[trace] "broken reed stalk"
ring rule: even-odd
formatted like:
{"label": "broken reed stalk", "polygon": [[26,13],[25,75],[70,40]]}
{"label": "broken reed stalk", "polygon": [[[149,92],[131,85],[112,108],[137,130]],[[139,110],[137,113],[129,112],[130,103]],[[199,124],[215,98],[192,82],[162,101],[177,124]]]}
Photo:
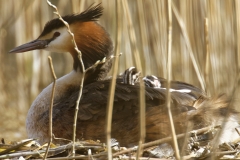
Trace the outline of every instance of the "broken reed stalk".
{"label": "broken reed stalk", "polygon": [[173,119],[171,111],[171,101],[170,84],[172,72],[172,64],[171,60],[172,56],[171,57],[172,45],[172,13],[171,4],[171,0],[168,0],[168,47],[167,64],[167,100],[166,98],[167,103],[168,115],[170,123],[171,130],[172,136],[172,140],[174,145],[175,155],[176,159],[179,160],[180,158],[179,150],[176,135]]}
{"label": "broken reed stalk", "polygon": [[114,62],[113,63],[113,71],[112,78],[110,86],[109,94],[109,98],[107,104],[107,110],[106,125],[107,123],[106,132],[107,149],[108,155],[108,159],[111,160],[112,158],[111,139],[111,135],[112,117],[113,107],[115,91],[117,74],[119,63],[119,57],[117,54],[120,52],[121,38],[122,25],[120,20],[121,12],[121,3],[120,1],[116,1],[116,6],[117,10],[116,15],[116,22],[117,30],[116,28],[117,34],[115,35],[117,35],[115,40],[116,44],[115,51],[115,56],[116,58]]}
{"label": "broken reed stalk", "polygon": [[88,160],[92,160],[91,159],[93,160],[91,149],[88,149]]}
{"label": "broken reed stalk", "polygon": [[[140,60],[139,54],[140,56],[136,43],[136,36],[135,34],[133,25],[129,10],[129,8],[128,4],[126,0],[122,0],[122,3],[125,15],[127,19],[127,25],[129,32],[129,37],[131,46],[131,50],[135,60],[136,66],[138,70],[142,71],[141,58]],[[141,152],[142,148],[142,144],[144,143],[146,133],[145,128],[146,124],[145,126],[145,86],[143,83],[142,78],[139,79],[140,85],[139,104],[139,108],[140,112],[139,116],[140,126],[140,133],[139,142],[138,146],[137,159],[139,159]]]}
{"label": "broken reed stalk", "polygon": [[49,6],[50,6],[56,10],[56,12],[53,12],[58,16],[59,20],[61,20],[63,22],[67,29],[69,34],[72,36],[72,40],[74,47],[75,51],[78,53],[78,57],[80,61],[82,69],[83,74],[81,80],[79,92],[78,98],[76,102],[75,112],[74,116],[73,131],[73,140],[72,151],[72,155],[75,156],[75,148],[76,134],[77,118],[79,107],[80,100],[82,95],[83,84],[86,71],[85,72],[85,67],[82,60],[82,54],[80,50],[78,48],[75,41],[74,35],[71,31],[68,23],[62,19],[61,15],[60,15],[56,6],[52,4],[51,3],[49,0],[46,0]]}
{"label": "broken reed stalk", "polygon": [[200,69],[196,60],[194,56],[192,48],[190,42],[188,34],[186,29],[185,24],[183,20],[180,16],[180,14],[177,9],[173,1],[172,2],[172,9],[175,16],[182,32],[183,37],[185,41],[187,48],[189,52],[190,57],[194,67],[196,73],[202,89],[205,91],[206,89],[206,85],[203,77],[200,71]]}
{"label": "broken reed stalk", "polygon": [[50,67],[53,79],[52,91],[51,96],[51,100],[49,112],[49,140],[47,148],[43,159],[47,159],[46,158],[48,154],[49,149],[52,142],[52,117],[53,109],[54,95],[56,86],[56,82],[57,78],[54,70],[51,56],[48,56],[49,63],[49,67]]}

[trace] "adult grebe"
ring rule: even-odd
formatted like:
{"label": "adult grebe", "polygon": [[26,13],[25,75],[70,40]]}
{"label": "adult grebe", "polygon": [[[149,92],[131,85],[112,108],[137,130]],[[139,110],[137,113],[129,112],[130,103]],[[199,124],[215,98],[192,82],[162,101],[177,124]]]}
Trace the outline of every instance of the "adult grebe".
{"label": "adult grebe", "polygon": [[[91,6],[85,11],[79,14],[67,15],[62,18],[69,23],[71,31],[74,33],[76,42],[78,47],[81,51],[84,64],[86,68],[90,67],[97,61],[105,58],[109,59],[86,74],[82,97],[80,102],[79,111],[77,122],[77,138],[81,138],[105,141],[105,125],[106,107],[108,96],[110,81],[106,76],[111,67],[111,57],[113,49],[112,42],[108,34],[102,26],[95,22],[102,14],[103,9],[100,4],[95,6]],[[71,41],[71,37],[63,23],[58,19],[53,19],[46,24],[41,34],[36,40],[20,46],[10,51],[10,53],[15,53],[24,52],[37,49],[43,49],[54,52],[69,52],[73,58],[73,70],[68,74],[58,79],[56,83],[53,112],[53,132],[55,136],[68,139],[72,139],[72,128],[75,105],[79,90],[79,86],[82,74],[82,68],[77,53],[74,49]],[[231,109],[228,110],[228,104],[226,100],[223,96],[211,99],[205,98],[203,91],[193,86],[183,82],[173,81],[171,84],[172,111],[174,118],[176,133],[181,133],[186,131],[187,122],[193,122],[193,129],[211,125],[221,124],[225,117],[232,122],[227,136],[221,136],[219,142],[229,141],[239,136],[234,129],[238,125],[237,120],[237,113]],[[138,99],[139,85],[135,80],[130,83],[124,81],[120,75],[117,80],[114,101],[114,107],[112,125],[112,137],[116,138],[122,145],[137,144],[139,137],[139,116]],[[166,80],[154,77],[145,77],[146,91],[146,141],[154,140],[171,135],[170,134],[169,122],[165,105],[166,85]],[[41,144],[48,141],[48,118],[52,85],[50,83],[37,97],[32,104],[27,116],[26,127],[29,138],[37,138]],[[132,68],[131,68],[123,76],[131,78],[132,74]],[[200,101],[198,97],[204,97]]]}

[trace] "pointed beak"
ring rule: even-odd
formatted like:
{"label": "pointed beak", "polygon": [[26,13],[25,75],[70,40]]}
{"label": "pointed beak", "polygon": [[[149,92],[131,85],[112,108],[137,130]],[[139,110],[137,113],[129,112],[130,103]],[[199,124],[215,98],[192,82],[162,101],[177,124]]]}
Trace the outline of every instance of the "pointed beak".
{"label": "pointed beak", "polygon": [[32,41],[30,42],[17,47],[9,51],[9,53],[20,53],[34,50],[39,49],[43,49],[47,47],[48,43],[48,41],[46,40],[37,40],[39,39]]}

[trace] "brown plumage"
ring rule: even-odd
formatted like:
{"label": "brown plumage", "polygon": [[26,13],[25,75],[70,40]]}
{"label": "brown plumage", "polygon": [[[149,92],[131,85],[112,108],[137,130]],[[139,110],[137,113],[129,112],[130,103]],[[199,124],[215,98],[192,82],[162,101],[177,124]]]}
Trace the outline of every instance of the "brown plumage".
{"label": "brown plumage", "polygon": [[[77,44],[82,53],[84,64],[86,68],[91,66],[98,60],[103,60],[106,56],[107,60],[91,70],[86,74],[82,97],[80,103],[77,124],[77,138],[82,139],[89,139],[105,141],[105,129],[106,107],[110,83],[110,79],[106,78],[107,73],[111,68],[112,42],[108,34],[101,25],[95,22],[102,14],[103,9],[101,5],[92,6],[82,13],[62,17],[69,23]],[[58,19],[54,19],[47,23],[42,33],[36,40],[18,47],[10,51],[12,53],[24,52],[36,49],[44,49],[56,52],[70,52],[73,58],[73,71],[57,80],[56,87],[56,93],[54,97],[53,118],[53,132],[56,137],[70,139],[72,138],[72,127],[76,101],[78,96],[80,80],[82,75],[82,69],[79,60],[71,42],[71,39],[66,30],[62,22]],[[171,97],[172,112],[174,117],[175,126],[177,133],[185,132],[188,122],[193,124],[193,129],[197,129],[201,127],[222,123],[224,117],[232,120],[230,134],[234,134],[234,136],[220,137],[219,142],[231,140],[229,138],[235,138],[234,128],[238,123],[237,113],[232,109],[228,109],[228,101],[222,96],[212,99],[206,98],[205,93],[196,87],[183,82],[173,81],[171,83],[172,88]],[[138,84],[132,85],[123,83],[122,77],[120,75],[117,80],[114,101],[114,105],[112,125],[112,137],[116,138],[122,145],[131,145],[138,143],[139,134],[138,125],[139,115],[138,96],[139,88]],[[162,78],[158,78],[162,87],[152,87],[146,86],[146,141],[156,140],[170,135],[169,123],[165,104],[166,96],[166,80]],[[51,84],[43,90],[35,100],[28,112],[26,124],[29,138],[38,138],[40,143],[48,142],[48,118],[52,85]],[[188,92],[179,91],[187,88]]]}

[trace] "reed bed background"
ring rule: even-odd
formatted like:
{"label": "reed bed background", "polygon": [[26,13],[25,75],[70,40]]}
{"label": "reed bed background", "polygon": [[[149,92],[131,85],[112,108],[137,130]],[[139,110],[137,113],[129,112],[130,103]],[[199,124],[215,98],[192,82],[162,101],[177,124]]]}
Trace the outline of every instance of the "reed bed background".
{"label": "reed bed background", "polygon": [[[178,13],[173,12],[173,16],[172,76],[174,80],[183,81],[201,87],[198,77],[194,68],[189,49],[183,34],[187,35],[191,47],[202,77],[206,83],[206,89],[209,95],[212,96],[224,93],[234,99],[234,105],[238,110],[238,105],[240,104],[238,80],[240,65],[240,43],[239,39],[240,35],[240,2],[237,0],[222,1],[216,0],[206,1],[180,0],[182,1],[172,0],[173,3],[176,7]],[[32,102],[43,88],[52,82],[47,56],[52,55],[54,67],[58,78],[71,71],[72,67],[72,57],[68,54],[64,54],[50,53],[46,51],[34,51],[25,53],[13,54],[8,54],[9,50],[17,46],[25,43],[37,38],[40,34],[46,22],[56,17],[53,13],[53,9],[47,5],[46,1],[38,0],[7,0],[9,1],[0,0],[0,99],[0,138],[4,138],[7,140],[17,140],[26,138],[25,125],[25,119],[29,108]],[[137,45],[143,66],[142,75],[152,74],[166,78],[167,74],[167,45],[168,21],[167,0],[129,0],[127,3],[129,7],[134,27],[134,31],[137,37]],[[110,0],[95,1],[89,0],[67,0],[69,1],[52,0],[51,2],[58,7],[60,14],[63,15],[80,12],[93,3],[97,3],[101,2],[104,8],[104,13],[99,22],[109,33],[115,43],[118,25],[116,27],[116,1]],[[120,58],[119,73],[123,72],[127,67],[135,66],[130,44],[128,30],[125,15],[121,4],[122,17],[118,20],[122,26],[122,37],[120,50],[123,54]],[[206,17],[208,21],[208,33],[207,35],[204,28]],[[184,25],[180,28],[179,21]]]}

